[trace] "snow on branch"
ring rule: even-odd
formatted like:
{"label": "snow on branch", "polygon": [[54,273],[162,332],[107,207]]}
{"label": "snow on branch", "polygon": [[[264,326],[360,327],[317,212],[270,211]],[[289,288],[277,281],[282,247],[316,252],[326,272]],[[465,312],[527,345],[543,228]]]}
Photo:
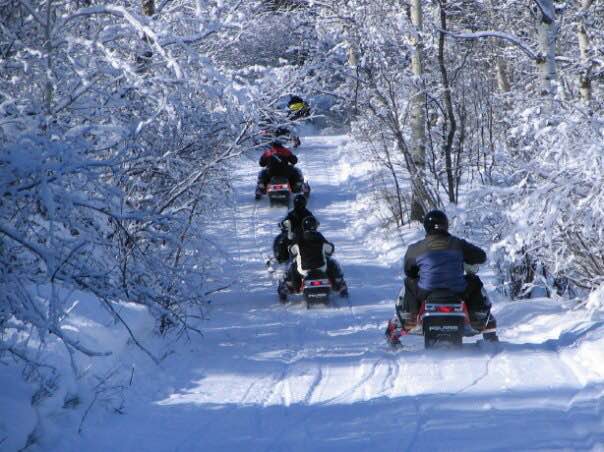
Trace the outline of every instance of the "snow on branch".
{"label": "snow on branch", "polygon": [[7,225],[0,224],[0,234],[4,235],[9,238],[20,244],[29,250],[40,258],[47,265],[49,264],[50,258],[46,250],[39,246],[23,238],[21,234]]}
{"label": "snow on branch", "polygon": [[487,31],[468,33],[457,33],[439,29],[440,32],[448,35],[456,39],[465,39],[470,40],[474,39],[491,38],[501,39],[513,44],[522,50],[530,58],[535,61],[541,60],[541,56],[530,48],[529,45],[514,35],[508,33],[495,31]]}
{"label": "snow on branch", "polygon": [[63,22],[63,26],[68,22],[79,17],[101,14],[105,14],[117,16],[124,19],[139,33],[147,38],[157,53],[165,59],[169,67],[174,70],[177,79],[183,79],[183,72],[176,60],[165,51],[159,38],[151,28],[138,19],[130,12],[125,7],[109,5],[107,6],[96,6],[81,9],[67,17]]}
{"label": "snow on branch", "polygon": [[45,27],[47,26],[47,25],[46,21],[37,14],[36,10],[32,7],[27,0],[19,0],[20,4],[26,9],[39,24]]}
{"label": "snow on branch", "polygon": [[199,183],[199,182],[207,173],[209,171],[217,165],[233,157],[232,152],[236,145],[242,138],[250,127],[250,123],[246,123],[235,141],[225,152],[206,164],[203,168],[192,174],[189,178],[178,184],[171,190],[171,196],[164,204],[160,206],[159,211],[160,213],[164,213],[175,201],[194,185]]}

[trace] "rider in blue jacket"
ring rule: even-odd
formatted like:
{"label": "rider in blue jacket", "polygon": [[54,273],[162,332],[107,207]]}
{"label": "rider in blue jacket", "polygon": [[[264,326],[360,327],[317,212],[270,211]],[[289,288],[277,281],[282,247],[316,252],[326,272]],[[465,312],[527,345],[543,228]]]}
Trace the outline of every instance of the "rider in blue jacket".
{"label": "rider in blue jacket", "polygon": [[[434,289],[446,289],[459,295],[467,304],[471,322],[486,318],[486,327],[483,331],[483,336],[486,340],[497,341],[495,318],[490,313],[490,304],[481,280],[472,270],[477,266],[486,262],[486,254],[481,248],[448,233],[448,219],[445,213],[439,210],[432,210],[424,216],[425,238],[409,246],[404,259],[404,268],[405,276],[403,297],[399,296],[396,307],[396,312],[399,323],[403,330],[408,331],[414,328],[421,304]],[[392,330],[392,321],[389,325],[389,330]]]}

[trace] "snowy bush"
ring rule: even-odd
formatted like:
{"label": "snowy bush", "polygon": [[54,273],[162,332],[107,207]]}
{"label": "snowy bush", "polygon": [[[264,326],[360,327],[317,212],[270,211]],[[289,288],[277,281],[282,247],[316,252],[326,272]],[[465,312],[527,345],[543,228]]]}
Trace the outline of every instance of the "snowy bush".
{"label": "snowy bush", "polygon": [[548,270],[556,276],[564,276],[581,288],[594,289],[604,282],[604,256],[601,251],[604,247],[604,155],[604,122],[601,116],[587,116],[576,110],[564,109],[559,112],[559,119],[549,124],[539,123],[539,127],[526,136],[527,130],[516,130],[511,133],[524,135],[526,144],[520,150],[532,156],[523,168],[514,175],[521,180],[515,185],[516,193],[507,211],[507,217],[511,227],[505,243],[514,252],[522,250],[543,262]]}
{"label": "snowy bush", "polygon": [[244,85],[235,85],[215,57],[224,42],[233,40],[233,31],[242,27],[244,14],[235,5],[182,1],[167,6],[145,1],[141,12],[139,2],[112,4],[100,2],[26,2],[3,0],[0,4],[2,32],[11,42],[1,47],[0,72],[0,299],[0,352],[28,359],[28,340],[44,343],[49,335],[60,339],[71,350],[94,356],[107,351],[90,349],[60,327],[70,308],[64,294],[76,290],[91,294],[121,322],[115,303],[126,301],[146,306],[156,319],[161,332],[172,326],[184,329],[192,328],[191,315],[197,316],[207,288],[206,274],[221,263],[204,238],[205,217],[229,192],[227,160],[242,153],[241,145],[250,129],[241,106],[248,100]]}

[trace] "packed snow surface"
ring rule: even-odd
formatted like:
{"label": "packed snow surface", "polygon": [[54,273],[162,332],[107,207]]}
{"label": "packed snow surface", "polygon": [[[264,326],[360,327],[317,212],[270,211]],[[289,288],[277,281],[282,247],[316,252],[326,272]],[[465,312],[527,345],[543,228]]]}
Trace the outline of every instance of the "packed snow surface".
{"label": "packed snow surface", "polygon": [[[98,408],[91,411],[79,435],[72,429],[47,435],[38,450],[76,451],[362,451],[604,450],[604,419],[602,408],[604,385],[604,325],[601,313],[603,294],[581,307],[560,300],[540,299],[510,302],[492,291],[502,344],[481,344],[470,338],[461,350],[424,351],[422,337],[407,337],[403,349],[394,351],[385,346],[383,332],[402,282],[402,260],[407,244],[422,237],[415,224],[396,236],[387,237],[373,212],[367,170],[370,164],[347,137],[307,137],[299,150],[300,164],[312,187],[309,207],[320,220],[322,233],[333,243],[350,288],[350,300],[334,298],[331,307],[309,309],[295,296],[285,306],[279,303],[275,288],[282,269],[270,274],[264,266],[285,207],[270,208],[266,199],[255,202],[252,195],[258,169],[256,160],[242,159],[236,172],[236,209],[217,212],[214,243],[232,258],[224,273],[236,282],[227,290],[214,294],[207,319],[201,325],[205,337],[193,335],[172,345],[174,351],[157,366],[140,356],[121,416]],[[128,346],[118,359],[127,362],[137,352]],[[489,267],[479,273],[491,289]],[[53,418],[42,425],[61,425],[61,419]]]}

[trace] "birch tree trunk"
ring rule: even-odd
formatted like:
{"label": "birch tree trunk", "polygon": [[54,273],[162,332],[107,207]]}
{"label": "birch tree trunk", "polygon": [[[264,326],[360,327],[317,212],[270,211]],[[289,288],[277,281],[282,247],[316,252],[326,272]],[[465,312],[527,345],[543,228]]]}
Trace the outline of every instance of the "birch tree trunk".
{"label": "birch tree trunk", "polygon": [[590,54],[590,45],[585,19],[587,16],[589,7],[593,4],[593,0],[581,0],[581,9],[579,13],[579,18],[577,26],[577,35],[580,54],[580,59],[582,67],[579,79],[579,89],[582,100],[587,103],[591,102],[592,95],[589,58]]}
{"label": "birch tree trunk", "polygon": [[52,33],[52,0],[47,0],[46,11],[45,36],[46,66],[46,77],[45,98],[46,112],[48,115],[52,114],[52,105],[54,94],[53,75],[52,54],[53,50]]}
{"label": "birch tree trunk", "polygon": [[537,65],[540,73],[541,95],[554,95],[556,91],[557,74],[556,73],[556,50],[557,28],[554,5],[552,0],[534,0],[540,12],[540,18],[537,24],[537,36],[541,54],[537,61]]}
{"label": "birch tree trunk", "polygon": [[347,64],[352,67],[356,67],[358,64],[358,59],[356,51],[352,43],[348,42],[347,43]]}
{"label": "birch tree trunk", "polygon": [[[509,92],[511,88],[510,85],[508,73],[508,68],[506,63],[499,53],[500,49],[503,49],[503,45],[499,41],[494,44],[498,53],[495,58],[496,70],[496,77],[498,89],[501,93],[505,93]],[[490,22],[495,23],[493,12],[495,8],[494,0],[490,0],[489,4],[490,4],[489,14],[490,18]],[[496,27],[491,27],[494,29]]]}
{"label": "birch tree trunk", "polygon": [[496,73],[497,85],[500,92],[505,93],[509,92],[511,88],[510,85],[507,65],[501,56],[496,56]]}
{"label": "birch tree trunk", "polygon": [[[411,148],[412,163],[416,168],[415,174],[417,178],[422,179],[424,174],[426,145],[426,136],[425,125],[426,121],[425,112],[425,95],[423,87],[423,46],[421,33],[423,30],[423,13],[421,0],[412,0],[410,14],[412,23],[415,28],[415,51],[412,57],[411,66],[412,72],[416,80],[416,90],[411,99]],[[420,190],[414,189],[412,196],[411,209],[411,219],[421,221],[427,209]],[[414,186],[419,186],[423,185],[423,180],[416,180]]]}

